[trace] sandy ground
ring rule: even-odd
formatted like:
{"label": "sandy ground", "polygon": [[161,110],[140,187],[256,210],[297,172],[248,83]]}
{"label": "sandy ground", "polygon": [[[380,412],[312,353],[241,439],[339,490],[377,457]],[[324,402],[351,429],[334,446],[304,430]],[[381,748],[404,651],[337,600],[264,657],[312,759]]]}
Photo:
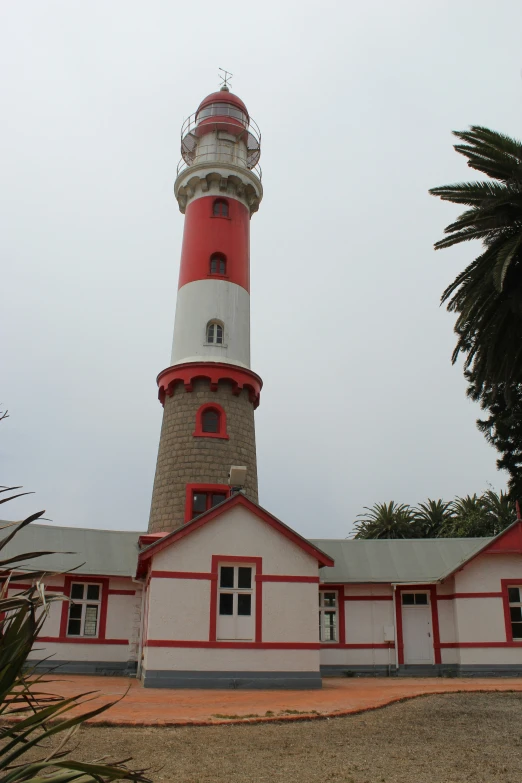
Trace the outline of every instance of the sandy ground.
{"label": "sandy ground", "polygon": [[76,739],[78,746],[74,756],[89,761],[108,755],[112,760],[132,756],[134,766],[149,767],[151,778],[159,783],[320,783],[336,781],[345,783],[458,783],[462,781],[516,783],[522,781],[522,693],[462,693],[424,697],[354,716],[294,723],[272,723],[207,727],[151,728],[84,727]]}

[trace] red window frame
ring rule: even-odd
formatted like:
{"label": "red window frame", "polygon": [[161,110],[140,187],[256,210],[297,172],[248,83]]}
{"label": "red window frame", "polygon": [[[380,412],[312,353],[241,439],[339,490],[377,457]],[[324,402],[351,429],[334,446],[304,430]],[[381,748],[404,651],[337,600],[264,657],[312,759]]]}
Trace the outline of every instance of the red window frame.
{"label": "red window frame", "polygon": [[[224,439],[228,440],[229,436],[227,433],[227,423],[226,412],[222,406],[216,403],[205,403],[200,407],[196,413],[195,431],[193,433],[193,437],[204,437]],[[213,411],[217,413],[219,418],[218,423],[218,431],[214,433],[210,432],[205,432],[203,429],[203,416],[206,411]]]}
{"label": "red window frame", "polygon": [[186,491],[185,516],[185,523],[189,522],[197,516],[206,512],[199,512],[195,515],[193,515],[193,496],[195,492],[207,495],[207,504],[206,511],[213,507],[211,504],[211,496],[214,494],[224,494],[226,498],[230,497],[230,486],[221,484],[186,484]]}

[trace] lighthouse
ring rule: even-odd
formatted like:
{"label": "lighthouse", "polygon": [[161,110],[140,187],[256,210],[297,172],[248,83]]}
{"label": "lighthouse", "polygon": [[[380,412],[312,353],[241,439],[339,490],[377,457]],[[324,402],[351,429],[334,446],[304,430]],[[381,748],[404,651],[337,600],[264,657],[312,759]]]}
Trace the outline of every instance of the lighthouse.
{"label": "lighthouse", "polygon": [[260,132],[242,100],[231,92],[225,82],[221,90],[208,95],[181,128],[181,157],[173,190],[181,212],[185,216],[172,349],[170,365],[158,375],[159,399],[164,408],[149,522],[149,533],[170,532],[226,499],[230,495],[229,475],[231,466],[245,467],[243,492],[252,502],[258,500],[254,413],[259,403],[262,380],[250,368],[250,220],[262,200],[260,160]]}

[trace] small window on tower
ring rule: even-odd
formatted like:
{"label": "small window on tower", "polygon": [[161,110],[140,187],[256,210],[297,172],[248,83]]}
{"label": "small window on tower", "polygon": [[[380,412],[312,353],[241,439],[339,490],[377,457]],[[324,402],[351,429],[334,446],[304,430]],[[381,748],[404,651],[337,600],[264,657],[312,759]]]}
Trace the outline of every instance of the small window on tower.
{"label": "small window on tower", "polygon": [[203,412],[202,417],[202,431],[206,433],[215,433],[219,432],[219,414],[216,410],[208,409]]}
{"label": "small window on tower", "polygon": [[211,255],[210,262],[210,275],[219,275],[224,276],[226,273],[226,260],[225,256],[219,253]]}
{"label": "small window on tower", "polygon": [[229,439],[227,432],[227,419],[225,409],[217,403],[203,404],[198,410],[196,414],[196,427],[193,436],[198,437],[219,438],[227,440]]}
{"label": "small window on tower", "polygon": [[229,207],[227,201],[222,199],[216,199],[213,204],[213,216],[218,217],[229,217]]}
{"label": "small window on tower", "polygon": [[207,331],[206,335],[208,344],[223,345],[223,324],[219,322],[215,321],[210,321],[207,326]]}

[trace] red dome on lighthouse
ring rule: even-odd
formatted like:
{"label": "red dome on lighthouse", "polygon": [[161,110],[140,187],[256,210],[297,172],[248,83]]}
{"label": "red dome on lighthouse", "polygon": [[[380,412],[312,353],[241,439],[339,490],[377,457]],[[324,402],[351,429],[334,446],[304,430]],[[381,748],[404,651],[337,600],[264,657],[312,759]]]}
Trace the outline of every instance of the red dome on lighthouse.
{"label": "red dome on lighthouse", "polygon": [[222,88],[221,90],[210,94],[205,98],[201,102],[196,112],[196,118],[201,111],[201,110],[214,104],[227,104],[241,110],[246,116],[247,121],[249,120],[249,116],[247,108],[243,101],[237,96],[229,92],[228,88],[224,89]]}

